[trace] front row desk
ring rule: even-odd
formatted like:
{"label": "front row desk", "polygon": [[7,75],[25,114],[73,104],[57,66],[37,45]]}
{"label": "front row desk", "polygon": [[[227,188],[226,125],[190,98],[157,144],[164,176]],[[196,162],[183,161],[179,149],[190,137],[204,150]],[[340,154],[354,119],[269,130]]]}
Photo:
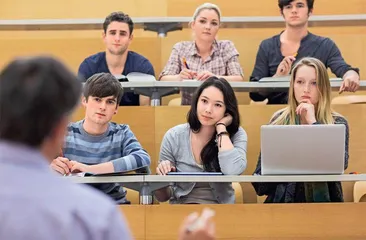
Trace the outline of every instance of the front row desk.
{"label": "front row desk", "polygon": [[141,205],[122,205],[118,207],[125,217],[135,239],[143,239],[170,240],[177,239],[179,227],[185,217],[195,211],[201,212],[203,208],[208,206],[215,210],[216,214],[214,218],[216,226],[216,233],[217,239],[252,239],[256,240],[273,239],[318,239],[341,240],[366,239],[366,203],[336,203],[278,204],[233,204],[211,205],[177,205],[163,204],[151,205],[152,191],[175,182],[288,182],[309,182],[340,181],[345,182],[366,181],[366,174],[358,174],[352,175],[347,174],[343,175],[308,175],[286,176],[203,176],[166,176],[148,175],[101,177],[68,177],[76,183],[107,183],[116,182],[127,188],[131,188],[140,192]]}
{"label": "front row desk", "polygon": [[[217,233],[217,239],[252,239],[256,240],[269,239],[333,239],[337,240],[360,239],[366,239],[366,203],[352,203],[353,185],[354,181],[366,181],[366,175],[362,174],[351,175],[347,174],[334,176],[251,176],[255,168],[260,148],[260,126],[267,124],[273,113],[285,106],[281,105],[262,106],[254,105],[240,105],[239,110],[241,118],[241,125],[247,133],[248,137],[247,155],[248,163],[245,173],[241,176],[210,176],[210,181],[217,181],[240,182],[243,190],[243,196],[245,204],[219,205],[210,205],[216,212],[215,218]],[[178,181],[190,181],[194,182],[205,181],[202,177],[160,176],[150,175],[146,176],[94,177],[83,178],[71,177],[73,181],[80,183],[117,182],[128,188],[134,189],[140,192],[141,205],[119,206],[128,222],[135,239],[144,239],[169,240],[177,239],[178,228],[185,216],[194,211],[199,211],[205,206],[199,205],[177,205],[163,204],[151,205],[152,199],[151,191]],[[176,107],[162,106],[160,107],[119,107],[118,112],[113,118],[113,122],[128,124],[141,144],[151,156],[151,169],[154,174],[158,161],[161,142],[165,133],[172,127],[186,122],[186,116],[189,106],[182,106]],[[257,199],[251,183],[258,181],[293,182],[320,181],[341,181],[343,186],[345,203],[314,204],[257,204]],[[353,105],[333,105],[334,110],[345,116],[348,121],[350,129],[349,154],[349,164],[347,172],[366,172],[366,129],[365,125],[366,113],[366,105],[361,104]],[[160,97],[185,87],[197,87],[198,82],[176,82],[172,89],[172,83],[158,81],[153,83],[121,83],[127,91],[139,91],[143,89],[150,92],[153,106],[160,105]],[[288,83],[246,83],[231,83],[236,91],[266,90],[271,91],[288,88]],[[80,108],[73,116],[73,121],[81,120],[85,117],[84,109]],[[335,91],[339,88],[340,82],[332,82],[332,90]],[[366,90],[366,81],[361,81],[360,90]]]}

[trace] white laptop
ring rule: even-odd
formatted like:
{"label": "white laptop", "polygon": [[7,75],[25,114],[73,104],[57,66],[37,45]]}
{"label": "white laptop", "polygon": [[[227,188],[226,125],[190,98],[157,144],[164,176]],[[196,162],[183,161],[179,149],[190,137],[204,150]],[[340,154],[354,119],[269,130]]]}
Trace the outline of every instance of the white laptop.
{"label": "white laptop", "polygon": [[292,175],[335,174],[344,174],[345,142],[345,125],[341,124],[323,125],[266,125],[261,127],[261,167],[262,175]]}

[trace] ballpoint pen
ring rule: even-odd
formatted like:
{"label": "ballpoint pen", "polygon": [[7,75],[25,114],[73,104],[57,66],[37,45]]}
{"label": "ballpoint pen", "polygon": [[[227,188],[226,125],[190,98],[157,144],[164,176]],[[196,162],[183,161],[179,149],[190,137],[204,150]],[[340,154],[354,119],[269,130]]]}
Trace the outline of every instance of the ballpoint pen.
{"label": "ballpoint pen", "polygon": [[188,65],[185,57],[182,58],[182,59],[184,66],[188,69],[190,69]]}

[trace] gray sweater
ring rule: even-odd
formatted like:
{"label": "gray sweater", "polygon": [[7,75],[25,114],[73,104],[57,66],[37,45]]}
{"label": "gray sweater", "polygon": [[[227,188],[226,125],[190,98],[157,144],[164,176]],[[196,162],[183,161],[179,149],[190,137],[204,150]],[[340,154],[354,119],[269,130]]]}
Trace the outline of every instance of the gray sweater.
{"label": "gray sweater", "polygon": [[[203,170],[195,162],[191,146],[190,136],[191,132],[189,124],[185,123],[174,127],[168,130],[163,139],[160,152],[159,162],[162,161],[167,160],[171,161],[176,168],[178,172],[202,172]],[[247,165],[246,153],[247,145],[247,135],[243,128],[239,127],[237,132],[231,139],[234,146],[234,149],[226,151],[222,151],[218,153],[218,157],[221,170],[224,175],[239,175],[243,173]],[[235,194],[231,183],[209,183],[218,202],[221,203],[234,203],[235,199]],[[172,203],[180,203],[180,197],[188,195],[194,187],[196,183],[176,183],[173,188],[173,195],[174,195],[170,201]]]}

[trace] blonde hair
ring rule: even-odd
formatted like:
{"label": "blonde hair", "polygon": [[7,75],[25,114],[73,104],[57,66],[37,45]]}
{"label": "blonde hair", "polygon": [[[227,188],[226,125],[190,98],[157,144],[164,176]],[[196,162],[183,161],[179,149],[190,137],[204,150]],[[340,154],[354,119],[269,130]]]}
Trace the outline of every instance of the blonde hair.
{"label": "blonde hair", "polygon": [[[296,124],[296,109],[298,105],[295,97],[294,90],[294,85],[298,69],[303,66],[308,66],[314,68],[316,73],[316,82],[319,98],[319,100],[315,107],[315,116],[317,121],[323,124],[333,124],[334,122],[333,116],[341,116],[337,113],[331,109],[331,89],[329,77],[326,68],[322,62],[315,58],[307,57],[300,60],[295,66],[291,74],[290,83],[288,102],[288,106],[285,108],[275,113],[271,120],[271,124],[276,125],[284,125],[288,124],[292,125]],[[279,114],[278,118],[274,119],[278,114]]]}
{"label": "blonde hair", "polygon": [[210,3],[205,3],[196,8],[196,9],[193,15],[191,22],[194,22],[202,10],[208,9],[209,10],[214,10],[217,14],[220,22],[221,20],[221,13],[220,9],[217,5]]}

